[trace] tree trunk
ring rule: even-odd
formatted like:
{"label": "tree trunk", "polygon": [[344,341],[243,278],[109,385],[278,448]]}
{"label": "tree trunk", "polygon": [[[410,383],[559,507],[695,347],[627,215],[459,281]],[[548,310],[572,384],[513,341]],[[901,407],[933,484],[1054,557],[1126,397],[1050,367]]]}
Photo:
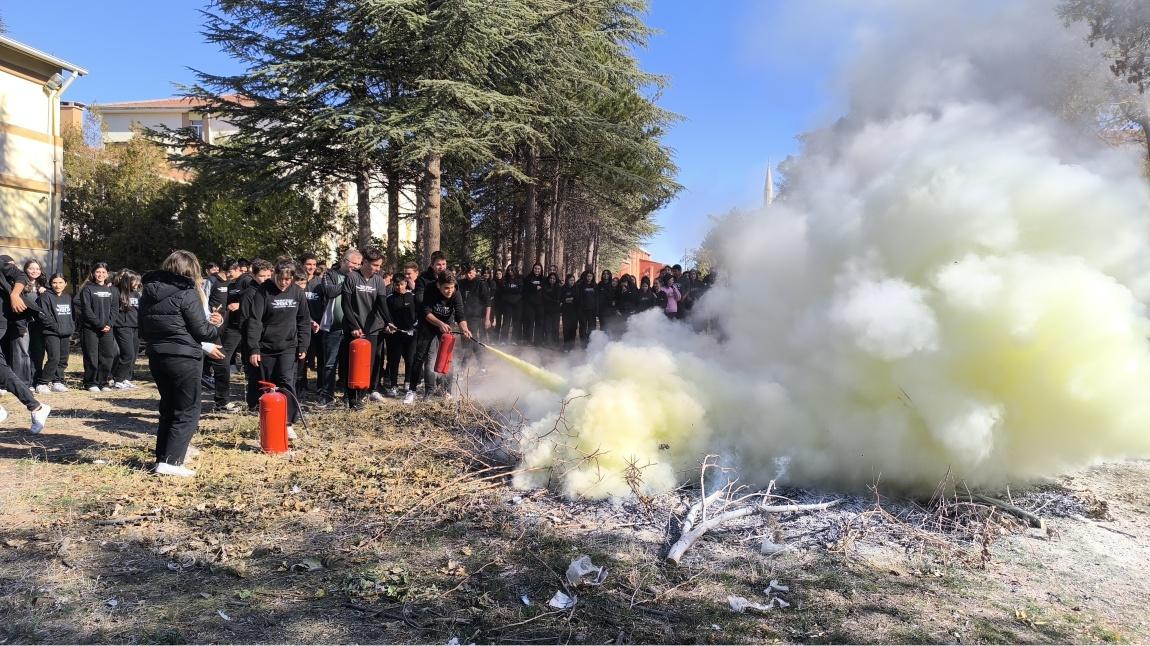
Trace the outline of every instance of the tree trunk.
{"label": "tree trunk", "polygon": [[399,251],[399,239],[400,173],[394,165],[389,165],[386,170],[388,206],[388,215],[386,249],[386,265],[394,269],[398,269]]}
{"label": "tree trunk", "polygon": [[562,280],[564,271],[563,260],[559,251],[560,224],[562,216],[562,178],[559,171],[559,165],[557,164],[552,190],[550,219],[547,240],[547,261],[549,265],[555,265],[560,275]]}
{"label": "tree trunk", "polygon": [[359,249],[366,249],[370,246],[372,237],[371,220],[370,171],[366,165],[362,165],[355,170],[355,186],[357,198],[357,238],[356,242]]}
{"label": "tree trunk", "polygon": [[540,251],[540,228],[537,219],[538,215],[537,200],[536,168],[537,154],[533,146],[527,148],[525,170],[529,180],[526,186],[524,205],[524,219],[523,226],[524,244],[523,263],[525,272],[529,270],[530,266],[539,259]]}
{"label": "tree trunk", "polygon": [[430,257],[433,252],[440,250],[441,240],[441,155],[433,153],[428,155],[425,161],[423,172],[423,218],[426,230],[424,247],[421,254],[422,265],[430,265]]}

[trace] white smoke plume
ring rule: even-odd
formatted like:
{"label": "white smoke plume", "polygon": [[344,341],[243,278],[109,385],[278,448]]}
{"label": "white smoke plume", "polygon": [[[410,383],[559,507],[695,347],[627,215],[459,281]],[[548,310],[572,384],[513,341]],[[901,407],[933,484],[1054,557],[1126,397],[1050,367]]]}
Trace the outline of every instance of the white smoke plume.
{"label": "white smoke plume", "polygon": [[[784,462],[791,483],[855,487],[880,480],[909,490],[930,490],[946,475],[978,487],[1045,476],[1103,459],[1150,455],[1150,322],[1143,304],[1150,295],[1150,196],[1137,152],[1107,147],[1060,113],[1079,71],[1105,64],[1054,16],[1050,3],[914,3],[886,3],[882,30],[860,33],[860,51],[842,77],[847,115],[808,137],[803,154],[789,164],[784,199],[762,212],[731,217],[715,233],[723,278],[695,311],[714,322],[716,333],[697,333],[654,312],[635,317],[622,341],[595,340],[582,366],[566,371],[572,387],[561,415],[556,397],[535,393],[527,405],[536,422],[525,433],[522,487],[559,482],[567,495],[597,497],[666,490],[692,477],[703,454],[720,452],[748,481],[766,482]],[[629,464],[641,471],[641,483],[626,478]]]}

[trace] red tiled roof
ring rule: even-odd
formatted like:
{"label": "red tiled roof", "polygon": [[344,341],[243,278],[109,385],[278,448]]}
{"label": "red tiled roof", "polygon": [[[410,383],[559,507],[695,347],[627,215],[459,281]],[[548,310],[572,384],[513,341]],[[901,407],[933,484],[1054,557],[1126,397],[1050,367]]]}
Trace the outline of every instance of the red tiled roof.
{"label": "red tiled roof", "polygon": [[[205,101],[200,99],[184,97],[171,97],[158,99],[101,104],[97,107],[104,110],[111,109],[158,109],[163,110],[180,109],[192,109],[206,105]],[[225,101],[247,105],[253,105],[254,101],[236,94],[222,95]]]}

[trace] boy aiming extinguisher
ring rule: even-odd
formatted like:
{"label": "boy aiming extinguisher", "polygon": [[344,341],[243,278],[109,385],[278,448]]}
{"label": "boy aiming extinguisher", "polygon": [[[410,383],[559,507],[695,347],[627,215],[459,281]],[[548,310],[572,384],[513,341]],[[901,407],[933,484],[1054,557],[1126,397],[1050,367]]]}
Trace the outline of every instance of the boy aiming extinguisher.
{"label": "boy aiming extinguisher", "polygon": [[[472,340],[472,334],[465,318],[463,299],[458,291],[455,276],[449,272],[442,272],[436,280],[436,289],[426,291],[420,308],[420,322],[416,336],[416,349],[412,368],[408,375],[408,388],[404,400],[405,404],[414,404],[416,389],[419,385],[423,370],[428,358],[430,345],[434,339],[452,333],[452,324],[458,323],[464,339]],[[450,397],[450,384],[447,396]]]}

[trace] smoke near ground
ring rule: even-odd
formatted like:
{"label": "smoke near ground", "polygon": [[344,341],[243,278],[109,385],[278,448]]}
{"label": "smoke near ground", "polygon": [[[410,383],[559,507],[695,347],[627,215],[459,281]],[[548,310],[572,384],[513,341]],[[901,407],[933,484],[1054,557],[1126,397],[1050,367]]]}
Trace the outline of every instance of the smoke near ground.
{"label": "smoke near ground", "polygon": [[1144,303],[1150,295],[1150,198],[1137,152],[1109,148],[1059,112],[1070,69],[1090,69],[1098,55],[1058,22],[1048,2],[1030,3],[886,3],[881,31],[859,31],[860,51],[842,77],[848,114],[808,137],[803,154],[788,166],[785,199],[760,212],[731,216],[713,234],[724,278],[695,311],[714,322],[714,333],[704,335],[652,312],[634,318],[621,342],[597,337],[580,364],[563,371],[572,386],[563,407],[555,395],[532,393],[522,404],[534,421],[525,432],[522,487],[557,483],[570,496],[604,497],[666,490],[692,477],[703,454],[720,453],[748,481],[761,483],[778,476],[797,484],[858,487],[877,481],[911,490],[930,490],[946,475],[975,487],[1046,476],[1103,459],[1150,455],[1150,326]]}

